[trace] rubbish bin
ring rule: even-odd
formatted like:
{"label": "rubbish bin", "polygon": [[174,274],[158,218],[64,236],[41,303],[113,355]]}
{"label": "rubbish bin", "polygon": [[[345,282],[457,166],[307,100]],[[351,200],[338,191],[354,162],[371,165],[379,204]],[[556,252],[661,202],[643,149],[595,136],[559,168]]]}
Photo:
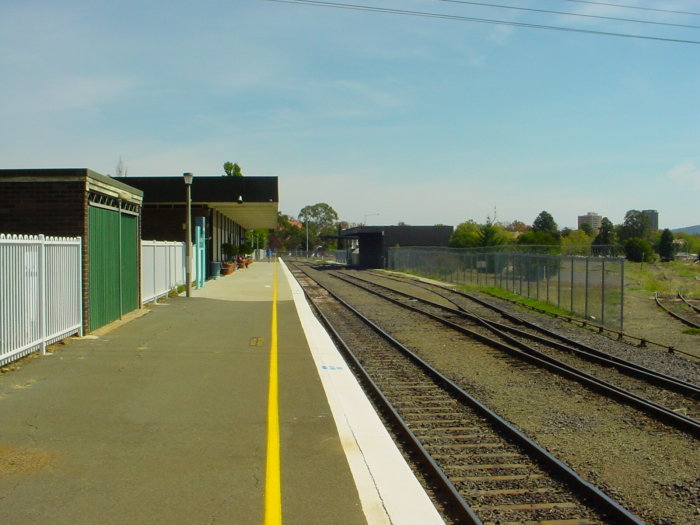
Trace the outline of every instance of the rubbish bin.
{"label": "rubbish bin", "polygon": [[215,279],[216,279],[220,276],[221,266],[221,262],[210,262],[210,278]]}

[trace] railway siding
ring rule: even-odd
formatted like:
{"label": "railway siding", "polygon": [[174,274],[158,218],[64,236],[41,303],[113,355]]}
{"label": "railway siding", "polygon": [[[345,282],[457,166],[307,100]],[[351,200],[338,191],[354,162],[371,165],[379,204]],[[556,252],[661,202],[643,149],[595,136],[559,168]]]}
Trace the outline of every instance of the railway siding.
{"label": "railway siding", "polygon": [[700,482],[697,473],[700,456],[696,441],[687,435],[611,401],[592,395],[579,385],[518,363],[497,357],[491,352],[476,349],[468,345],[464,338],[419,318],[418,314],[408,313],[333,279],[329,272],[317,272],[313,275],[331,286],[334,290],[407,345],[465,389],[478,395],[483,402],[562,459],[584,477],[617,497],[629,508],[651,523],[691,523],[698,520],[700,504],[697,498]]}

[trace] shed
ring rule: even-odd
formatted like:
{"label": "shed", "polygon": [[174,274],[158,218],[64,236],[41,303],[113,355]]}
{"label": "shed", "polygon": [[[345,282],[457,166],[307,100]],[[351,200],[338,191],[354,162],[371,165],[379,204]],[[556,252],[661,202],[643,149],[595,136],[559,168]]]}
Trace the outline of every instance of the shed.
{"label": "shed", "polygon": [[440,225],[436,226],[361,226],[343,230],[340,235],[343,239],[358,239],[359,255],[359,265],[368,268],[385,268],[388,260],[388,249],[397,246],[407,247],[412,246],[448,246],[449,240],[453,232],[453,226],[448,226]]}
{"label": "shed", "polygon": [[117,319],[140,306],[140,216],[143,195],[141,191],[124,183],[85,168],[69,169],[0,169],[0,232],[10,234],[48,235],[83,238],[82,251],[83,325],[87,331],[91,331]]}

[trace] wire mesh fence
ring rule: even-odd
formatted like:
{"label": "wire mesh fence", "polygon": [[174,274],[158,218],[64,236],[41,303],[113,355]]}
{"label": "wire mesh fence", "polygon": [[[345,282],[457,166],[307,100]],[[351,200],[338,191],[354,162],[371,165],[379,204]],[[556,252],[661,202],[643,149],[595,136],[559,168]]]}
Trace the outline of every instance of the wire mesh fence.
{"label": "wire mesh fence", "polygon": [[525,297],[549,303],[561,309],[611,328],[623,330],[624,259],[616,257],[572,255],[556,255],[544,253],[525,253],[518,251],[490,251],[447,248],[396,248],[389,248],[389,268],[437,278],[455,284],[473,284],[483,286],[494,286]]}

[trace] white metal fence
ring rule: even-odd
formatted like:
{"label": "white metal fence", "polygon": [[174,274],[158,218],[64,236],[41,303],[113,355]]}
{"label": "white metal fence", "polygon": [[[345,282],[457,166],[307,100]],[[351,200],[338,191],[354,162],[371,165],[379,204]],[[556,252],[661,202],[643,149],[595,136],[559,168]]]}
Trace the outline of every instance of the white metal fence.
{"label": "white metal fence", "polygon": [[0,234],[0,366],[39,350],[44,354],[46,346],[76,333],[82,334],[82,287],[81,238],[58,238],[39,236],[21,236]]}
{"label": "white metal fence", "polygon": [[[170,291],[186,283],[185,271],[186,257],[185,243],[181,242],[151,241],[141,241],[142,250],[141,267],[141,287],[143,304],[156,300],[161,297],[167,296]],[[193,257],[193,274],[196,275],[197,257]]]}

